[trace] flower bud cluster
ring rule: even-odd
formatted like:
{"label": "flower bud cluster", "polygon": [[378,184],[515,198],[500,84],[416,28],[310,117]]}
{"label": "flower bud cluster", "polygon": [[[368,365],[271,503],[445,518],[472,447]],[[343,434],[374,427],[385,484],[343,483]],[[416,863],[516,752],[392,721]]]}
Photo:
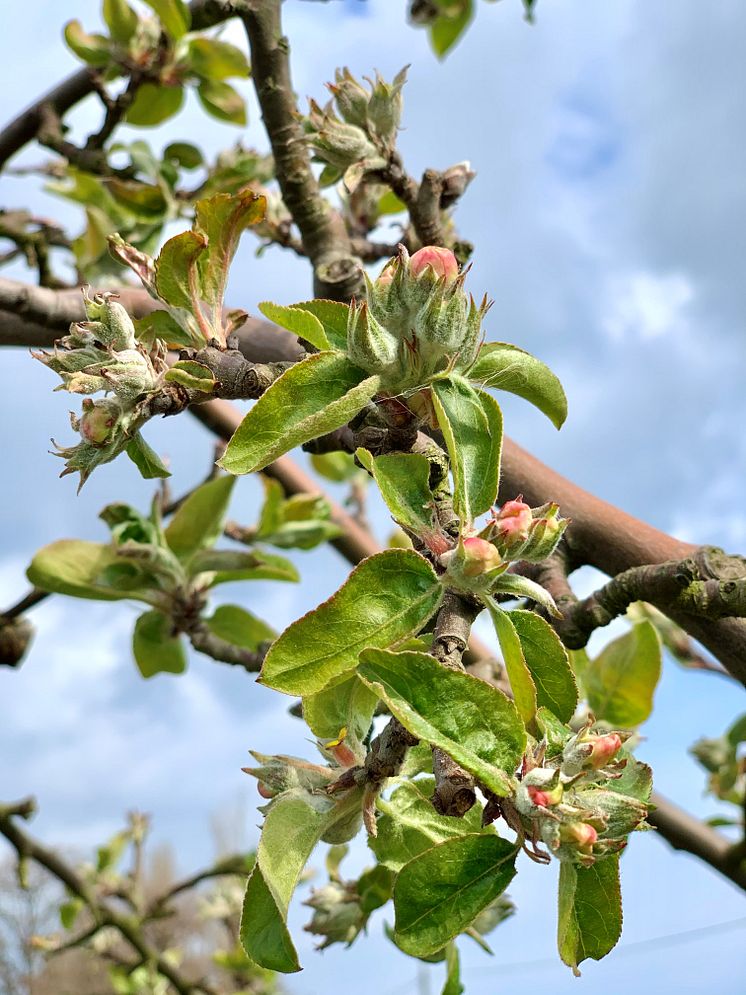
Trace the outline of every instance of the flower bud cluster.
{"label": "flower bud cluster", "polygon": [[351,944],[362,930],[368,917],[363,911],[356,881],[331,880],[321,888],[312,890],[311,896],[304,904],[313,909],[311,921],[303,928],[308,932],[324,938],[318,949],[323,949],[335,943]]}
{"label": "flower bud cluster", "polygon": [[104,293],[91,298],[84,289],[84,301],[87,321],[72,324],[70,333],[56,343],[53,353],[39,352],[32,355],[60,376],[63,384],[57,388],[84,395],[104,392],[113,396],[94,401],[86,397],[80,417],[71,414],[72,428],[81,435],[81,442],[71,447],[58,447],[57,454],[66,460],[65,474],[79,471],[82,484],[95,466],[109,461],[125,448],[142,421],[140,407],[142,398],[158,388],[165,365],[160,355],[151,356],[137,342],[133,323],[126,310],[111,293]]}
{"label": "flower bud cluster", "polygon": [[537,562],[547,558],[555,549],[569,522],[559,517],[559,506],[551,502],[535,509],[530,508],[520,496],[514,500],[506,502],[498,512],[493,511],[490,522],[479,535],[494,544],[504,559]]}
{"label": "flower bud cluster", "polygon": [[367,300],[351,307],[347,328],[348,353],[352,362],[369,372],[379,374],[387,391],[397,393],[427,386],[435,376],[448,370],[465,370],[474,362],[480,345],[482,320],[488,308],[486,297],[478,307],[464,289],[465,273],[459,274],[457,259],[450,250],[435,246],[424,246],[410,257],[406,249],[400,245],[399,255],[389,262],[375,283],[366,278]]}
{"label": "flower bud cluster", "polygon": [[309,141],[318,159],[327,164],[336,175],[344,175],[345,184],[350,191],[356,189],[364,173],[384,168],[393,149],[402,111],[402,90],[406,77],[406,68],[399,72],[389,84],[377,73],[375,80],[366,80],[368,87],[362,86],[346,68],[335,73],[335,83],[327,84],[333,99],[323,108],[311,100],[309,113],[304,122]]}
{"label": "flower bud cluster", "polygon": [[627,734],[593,732],[594,720],[592,716],[579,732],[569,735],[561,751],[548,759],[545,754],[546,744],[526,756],[522,775],[513,802],[526,837],[536,842],[542,841],[558,859],[586,866],[592,865],[595,860],[625,848],[629,832],[648,828],[645,822],[648,810],[646,802],[625,793],[616,783],[623,775],[628,765],[645,767],[633,759],[618,757]]}

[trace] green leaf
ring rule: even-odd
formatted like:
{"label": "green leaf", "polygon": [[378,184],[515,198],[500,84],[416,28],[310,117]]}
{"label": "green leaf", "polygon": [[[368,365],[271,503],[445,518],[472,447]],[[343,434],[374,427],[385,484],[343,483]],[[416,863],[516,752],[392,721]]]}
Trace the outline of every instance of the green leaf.
{"label": "green leaf", "polygon": [[315,736],[321,739],[329,739],[337,737],[343,728],[347,729],[347,737],[352,739],[356,744],[361,744],[368,733],[378,699],[357,676],[352,677],[312,695],[308,695],[303,698],[303,718]]}
{"label": "green leaf", "polygon": [[191,24],[191,15],[188,5],[181,0],[143,0],[155,12],[164,29],[176,41],[189,31]]}
{"label": "green leaf", "polygon": [[235,195],[220,193],[196,202],[194,229],[207,238],[208,251],[198,259],[201,297],[213,307],[213,326],[218,327],[221,322],[220,311],[222,307],[230,266],[237,250],[240,237],[243,232],[263,219],[266,208],[266,199],[247,188]]}
{"label": "green leaf", "polygon": [[171,550],[182,560],[187,559],[199,550],[211,547],[221,535],[235,479],[229,476],[222,476],[203,484],[193,491],[177,510],[165,531],[166,540]]}
{"label": "green leaf", "polygon": [[510,793],[512,780],[526,747],[526,731],[514,704],[498,689],[464,672],[444,668],[430,655],[418,652],[391,652],[380,649],[368,649],[361,653],[358,674],[386,704],[393,715],[416,737],[440,748],[497,795],[504,796]]}
{"label": "green leaf", "polygon": [[158,339],[170,347],[194,346],[194,338],[183,329],[166,310],[155,310],[134,321],[137,340],[147,347],[152,347]]}
{"label": "green leaf", "polygon": [[136,31],[138,24],[138,16],[125,0],[103,0],[103,17],[112,38],[121,44],[126,46]]}
{"label": "green leaf", "polygon": [[489,395],[473,389],[465,379],[456,374],[446,380],[436,381],[432,388],[433,400],[439,424],[444,436],[449,454],[454,482],[454,507],[463,524],[468,525],[479,515],[490,509],[496,500],[499,480],[502,437],[502,416],[498,405]]}
{"label": "green leaf", "polygon": [[350,308],[346,303],[321,299],[315,299],[292,305],[293,308],[309,312],[319,320],[323,328],[332,349],[344,352],[347,346],[347,326]]}
{"label": "green leaf", "polygon": [[368,838],[368,845],[380,863],[396,873],[415,857],[439,843],[470,833],[486,832],[494,834],[492,826],[482,831],[481,822],[482,808],[478,805],[473,806],[463,818],[440,815],[435,810],[430,799],[434,786],[433,777],[414,781],[405,781],[393,792],[389,800],[377,799],[377,806],[381,813],[377,820],[378,836]]}
{"label": "green leaf", "polygon": [[367,450],[358,448],[356,455],[360,463],[371,472],[395,521],[418,536],[423,537],[434,532],[433,519],[433,497],[429,484],[430,463],[425,455],[409,453],[394,453],[375,457]]}
{"label": "green leaf", "polygon": [[660,676],[661,664],[661,643],[655,627],[647,620],[633,626],[629,632],[608,644],[596,659],[590,661],[581,676],[589,706],[597,718],[622,728],[632,728],[645,721],[651,713],[653,705],[653,695]]}
{"label": "green leaf", "polygon": [[469,834],[438,844],[416,857],[402,868],[394,885],[395,927],[395,942],[405,953],[420,957],[436,952],[471,924],[478,914],[505,890],[515,874],[516,846],[494,835]]}
{"label": "green leaf", "polygon": [[447,944],[446,953],[446,980],[441,995],[462,995],[465,990],[460,979],[460,967],[458,950],[454,942]]}
{"label": "green leaf", "polygon": [[466,29],[473,16],[473,0],[459,0],[459,5],[450,14],[443,13],[438,15],[431,25],[430,30],[430,41],[435,54],[442,59],[457,42]]}
{"label": "green leaf", "polygon": [[258,306],[261,313],[271,321],[283,328],[287,329],[308,342],[319,350],[329,350],[329,342],[321,322],[312,313],[295,306],[290,307],[275,304],[271,302],[262,302]]}
{"label": "green leaf", "polygon": [[360,795],[355,791],[335,806],[329,799],[293,789],[277,797],[268,808],[257,853],[256,862],[247,885],[240,928],[241,942],[246,952],[257,964],[270,970],[289,973],[300,970],[298,959],[286,926],[288,906],[303,869],[315,846],[334,824],[360,806]]}
{"label": "green leaf", "polygon": [[569,722],[574,714],[578,704],[578,690],[565,647],[552,627],[542,618],[534,612],[522,610],[513,610],[508,614],[520,638],[522,650],[536,689],[538,706],[546,708],[563,722]]}
{"label": "green leaf", "polygon": [[59,540],[39,550],[34,557],[27,571],[27,576],[30,582],[45,591],[95,600],[119,600],[125,598],[141,598],[145,592],[135,589],[124,592],[108,586],[100,579],[107,569],[121,564],[121,560],[110,546],[81,540]]}
{"label": "green leaf", "polygon": [[442,588],[430,564],[416,552],[409,550],[387,550],[362,561],[332,597],[286,629],[276,641],[265,659],[260,678],[261,683],[289,694],[307,695],[317,693],[330,684],[338,683],[355,669],[360,651],[370,647],[389,647],[415,634],[436,611],[442,597]]}
{"label": "green leaf", "polygon": [[262,396],[245,417],[228,444],[220,465],[232,474],[243,474],[262,469],[283,454],[303,443],[332,431],[347,423],[378,392],[379,377],[369,377],[345,358],[334,352],[320,352],[289,368]]}
{"label": "green leaf", "polygon": [[158,295],[161,299],[172,306],[198,312],[200,295],[197,272],[197,260],[207,249],[207,240],[204,234],[189,230],[173,237],[165,243],[155,263],[155,284]]}
{"label": "green leaf", "polygon": [[245,54],[237,47],[227,42],[217,39],[201,36],[190,39],[189,44],[188,57],[190,69],[199,76],[212,80],[222,80],[232,77],[248,77],[250,70]]}
{"label": "green leaf", "polygon": [[72,929],[79,914],[85,906],[85,902],[80,897],[74,896],[59,906],[59,916],[62,927],[66,930]]}
{"label": "green leaf", "polygon": [[551,595],[543,586],[527,578],[516,574],[502,573],[490,587],[491,594],[508,594],[515,598],[527,598],[535,602],[555,617],[562,617]]}
{"label": "green leaf", "polygon": [[164,220],[169,207],[168,203],[160,186],[133,180],[128,180],[117,177],[112,177],[102,180],[105,187],[117,204],[129,211],[139,220],[152,223]]}
{"label": "green leaf", "polygon": [[176,114],[181,108],[184,98],[184,91],[182,85],[166,86],[160,83],[145,82],[138,88],[134,100],[126,112],[125,119],[127,123],[137,126],[154,126],[162,123]]}
{"label": "green leaf", "polygon": [[202,573],[211,572],[215,573],[210,583],[210,587],[223,583],[245,580],[271,580],[297,582],[300,578],[297,570],[293,564],[284,557],[263,551],[256,550],[249,552],[229,550],[218,550],[208,549],[195,554],[190,563],[189,571],[192,576]]}
{"label": "green leaf", "polygon": [[78,20],[72,20],[65,25],[64,36],[66,43],[73,53],[89,65],[100,67],[107,66],[111,58],[109,39],[100,34],[90,34],[85,31]]}
{"label": "green leaf", "polygon": [[144,439],[140,432],[136,432],[126,447],[126,453],[139,470],[141,475],[145,479],[167,478],[171,476],[170,472],[157,454]]}
{"label": "green leaf", "polygon": [[214,374],[206,365],[193,360],[179,360],[166,372],[164,379],[168,382],[176,382],[187,388],[205,393],[211,393],[215,387],[216,381]]}
{"label": "green leaf", "polygon": [[361,473],[350,454],[339,451],[328,453],[311,455],[311,463],[315,471],[320,475],[334,482],[340,483],[348,481]]}
{"label": "green leaf", "polygon": [[580,974],[578,967],[585,959],[600,960],[613,949],[622,933],[622,911],[618,855],[610,855],[595,862],[591,867],[583,868],[564,861],[560,865],[559,891],[558,940],[559,953],[564,963],[571,967],[576,976]]}
{"label": "green leaf", "polygon": [[163,152],[163,156],[164,160],[174,162],[184,169],[192,170],[197,168],[203,164],[204,158],[202,153],[198,146],[192,144],[187,142],[173,142],[166,146]]}
{"label": "green leaf", "polygon": [[485,597],[484,603],[492,620],[499,642],[507,675],[512,689],[516,707],[523,721],[528,725],[534,720],[537,708],[537,690],[525,659],[520,639],[511,619],[513,615],[502,610],[491,597]]}
{"label": "green leaf", "polygon": [[158,611],[148,611],[137,618],[133,636],[133,651],[136,662],[142,676],[147,679],[161,672],[179,674],[185,671],[187,662],[185,650],[180,636],[172,634],[173,624],[169,617]]}
{"label": "green leaf", "polygon": [[527,400],[545,414],[559,430],[567,416],[567,401],[565,393],[559,380],[545,364],[529,353],[513,345],[505,343],[487,343],[482,346],[478,357],[468,373],[468,378],[490,388],[508,391]]}
{"label": "green leaf", "polygon": [[276,633],[269,625],[246,610],[236,605],[222,605],[216,609],[212,616],[203,620],[213,634],[233,645],[239,646],[257,652],[262,644],[274,640]]}
{"label": "green leaf", "polygon": [[226,82],[218,80],[203,79],[197,89],[198,96],[203,106],[208,113],[219,120],[239,126],[245,126],[247,122],[246,105],[244,99],[236,89]]}

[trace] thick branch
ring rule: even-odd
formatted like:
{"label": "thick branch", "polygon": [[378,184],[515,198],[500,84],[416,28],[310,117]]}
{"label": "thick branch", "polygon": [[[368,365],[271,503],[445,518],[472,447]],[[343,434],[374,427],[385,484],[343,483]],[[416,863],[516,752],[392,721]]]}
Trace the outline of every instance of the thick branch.
{"label": "thick branch", "polygon": [[311,168],[310,157],[297,110],[290,72],[288,39],[282,33],[280,0],[248,0],[242,17],[250,45],[253,80],[273,154],[276,176],[284,202],[300,232],[304,250],[313,264],[315,296],[346,301],[362,291],[363,283],[359,260],[354,256],[344,221],[323,196]]}
{"label": "thick branch", "polygon": [[648,821],[674,849],[686,851],[701,859],[741,888],[746,890],[746,855],[742,844],[734,844],[721,834],[655,792],[651,799],[656,808],[648,815]]}

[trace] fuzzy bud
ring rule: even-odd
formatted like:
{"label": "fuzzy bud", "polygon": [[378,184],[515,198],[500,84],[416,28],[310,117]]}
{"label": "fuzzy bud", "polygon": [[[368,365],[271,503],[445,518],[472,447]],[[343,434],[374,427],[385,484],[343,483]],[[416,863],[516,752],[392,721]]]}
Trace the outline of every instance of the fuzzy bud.
{"label": "fuzzy bud", "polygon": [[588,855],[592,854],[593,846],[596,842],[598,838],[598,834],[595,828],[588,823],[580,822],[571,822],[562,824],[559,831],[560,838],[563,842],[571,845],[580,853]]}
{"label": "fuzzy bud", "polygon": [[93,446],[104,446],[111,436],[121,411],[119,407],[115,402],[108,400],[93,401],[86,397],[83,401],[83,414],[78,424],[78,429],[82,438]]}
{"label": "fuzzy bud", "polygon": [[617,754],[621,748],[622,744],[621,737],[616,733],[612,733],[605,735],[591,738],[591,751],[587,759],[588,765],[594,769],[598,770],[606,766]]}
{"label": "fuzzy bud", "polygon": [[453,283],[458,278],[459,272],[458,263],[455,256],[451,250],[440,246],[425,246],[413,254],[410,261],[411,273],[419,279],[429,271],[429,275],[437,279],[443,278],[447,286]]}

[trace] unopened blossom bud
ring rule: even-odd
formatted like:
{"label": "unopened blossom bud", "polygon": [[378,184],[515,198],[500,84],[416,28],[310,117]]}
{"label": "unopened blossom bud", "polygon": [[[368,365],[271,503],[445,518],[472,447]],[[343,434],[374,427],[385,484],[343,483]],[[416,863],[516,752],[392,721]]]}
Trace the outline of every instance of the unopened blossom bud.
{"label": "unopened blossom bud", "polygon": [[545,559],[553,552],[567,527],[569,521],[559,517],[559,505],[551,504],[545,508],[538,509],[531,528],[528,543],[525,549],[521,551],[521,558],[535,562]]}
{"label": "unopened blossom bud", "polygon": [[587,764],[594,769],[600,769],[607,765],[616,755],[621,748],[622,744],[621,738],[616,732],[602,736],[594,737],[590,740],[592,748],[590,754],[587,759]]}
{"label": "unopened blossom bud", "polygon": [[395,275],[395,267],[389,262],[384,268],[376,280],[375,283],[376,288],[380,288],[388,286],[392,283]]}
{"label": "unopened blossom bud", "polygon": [[502,507],[496,519],[496,530],[499,535],[509,537],[519,537],[524,541],[527,537],[533,521],[531,508],[520,498],[506,502]]}
{"label": "unopened blossom bud", "polygon": [[78,429],[82,438],[94,446],[104,446],[110,438],[120,412],[119,407],[112,402],[105,400],[95,402],[89,398],[83,400],[83,414],[79,422]]}
{"label": "unopened blossom bud", "polygon": [[598,838],[598,834],[595,828],[588,823],[580,822],[571,822],[560,825],[560,839],[564,842],[572,845],[581,853],[590,855],[594,844]]}
{"label": "unopened blossom bud", "polygon": [[411,274],[419,278],[429,270],[437,279],[444,278],[447,286],[451,284],[458,278],[459,272],[458,263],[452,251],[444,247],[438,246],[425,246],[412,255],[410,261]]}
{"label": "unopened blossom bud", "polygon": [[535,806],[547,808],[557,804],[562,800],[563,792],[562,784],[558,782],[554,788],[544,787],[539,787],[532,785],[528,785],[526,790],[530,799]]}
{"label": "unopened blossom bud", "polygon": [[463,541],[464,563],[462,570],[466,577],[477,577],[500,565],[501,559],[499,552],[491,543],[477,537],[469,537]]}
{"label": "unopened blossom bud", "polygon": [[270,799],[274,797],[278,792],[270,788],[262,782],[258,780],[257,785],[257,789],[260,796],[265,799]]}
{"label": "unopened blossom bud", "polygon": [[347,729],[343,727],[340,732],[337,738],[324,744],[324,748],[329,751],[340,766],[347,768],[357,765],[357,759],[353,751],[345,741],[347,733]]}

